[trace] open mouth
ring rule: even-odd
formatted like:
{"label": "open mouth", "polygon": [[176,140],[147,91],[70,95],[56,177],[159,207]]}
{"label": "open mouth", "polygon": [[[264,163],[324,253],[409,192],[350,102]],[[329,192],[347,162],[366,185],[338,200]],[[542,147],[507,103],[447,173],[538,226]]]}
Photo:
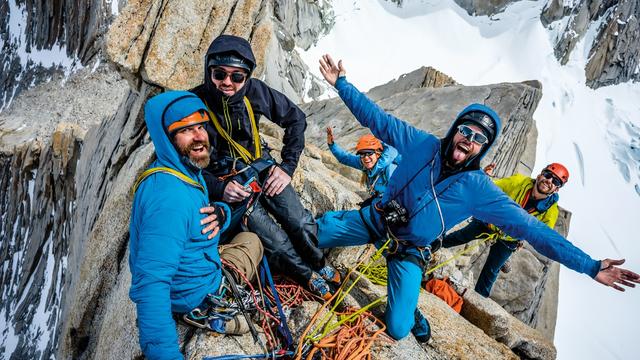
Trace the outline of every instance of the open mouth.
{"label": "open mouth", "polygon": [[462,143],[458,143],[460,144],[457,144],[456,148],[460,151],[466,154],[468,154],[470,151],[470,145]]}
{"label": "open mouth", "polygon": [[208,144],[200,143],[196,144],[193,144],[190,149],[190,153],[191,152],[196,155],[200,155],[208,152],[209,147]]}
{"label": "open mouth", "polygon": [[471,150],[471,145],[467,143],[461,142],[459,142],[455,147],[453,151],[452,157],[455,162],[459,162],[465,160],[470,152]]}

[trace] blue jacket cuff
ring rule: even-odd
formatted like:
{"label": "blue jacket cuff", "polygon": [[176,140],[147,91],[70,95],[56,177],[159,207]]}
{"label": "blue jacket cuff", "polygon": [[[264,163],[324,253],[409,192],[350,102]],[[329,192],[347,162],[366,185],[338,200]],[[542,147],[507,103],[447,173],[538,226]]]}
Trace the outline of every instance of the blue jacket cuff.
{"label": "blue jacket cuff", "polygon": [[225,223],[220,228],[220,232],[222,232],[226,230],[230,224],[231,218],[231,211],[229,207],[226,203],[222,202],[215,202],[214,205],[222,208],[224,212],[225,216]]}
{"label": "blue jacket cuff", "polygon": [[341,87],[349,83],[348,82],[346,79],[346,76],[341,76],[336,80],[335,87],[338,90],[340,90]]}
{"label": "blue jacket cuff", "polygon": [[589,269],[587,273],[591,278],[595,278],[599,272],[600,270],[601,265],[601,261],[597,261],[593,260],[593,262],[589,267]]}

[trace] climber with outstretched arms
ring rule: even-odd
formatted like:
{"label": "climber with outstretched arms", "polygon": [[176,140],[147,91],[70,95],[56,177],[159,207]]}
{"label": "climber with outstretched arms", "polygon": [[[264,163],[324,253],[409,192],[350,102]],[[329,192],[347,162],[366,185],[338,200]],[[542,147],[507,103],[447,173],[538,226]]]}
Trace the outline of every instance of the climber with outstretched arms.
{"label": "climber with outstretched arms", "polygon": [[416,128],[386,112],[348,82],[341,61],[336,64],[328,54],[320,58],[320,71],[328,83],[337,89],[340,97],[361,125],[369,128],[374,136],[397,149],[403,158],[391,178],[382,198],[359,210],[328,212],[318,219],[318,238],[320,248],[361,245],[372,242],[380,247],[387,243],[388,295],[385,319],[388,333],[395,339],[400,339],[412,332],[419,341],[427,341],[431,335],[428,322],[417,308],[422,274],[430,258],[447,230],[471,216],[486,223],[491,223],[509,236],[527,240],[537,251],[577,272],[584,273],[605,285],[620,289],[619,285],[632,287],[640,281],[639,274],[618,267],[624,260],[595,260],[527,212],[496,186],[479,167],[480,161],[497,139],[501,126],[499,117],[490,107],[480,104],[469,105],[458,114],[444,138],[440,139],[429,133]]}
{"label": "climber with outstretched arms", "polygon": [[[495,184],[527,212],[553,229],[556,223],[559,213],[558,202],[559,198],[558,191],[565,185],[569,178],[569,172],[562,164],[552,163],[545,167],[535,179],[519,174],[504,178],[494,180]],[[465,244],[476,239],[488,240],[492,242],[489,252],[475,285],[475,291],[485,297],[489,297],[492,288],[501,270],[508,273],[511,267],[508,261],[511,255],[523,246],[523,240],[515,239],[505,234],[493,225],[485,223],[477,219],[472,219],[466,226],[446,235],[443,240],[442,247],[448,248]],[[488,175],[492,175],[496,164],[489,164],[484,170]]]}

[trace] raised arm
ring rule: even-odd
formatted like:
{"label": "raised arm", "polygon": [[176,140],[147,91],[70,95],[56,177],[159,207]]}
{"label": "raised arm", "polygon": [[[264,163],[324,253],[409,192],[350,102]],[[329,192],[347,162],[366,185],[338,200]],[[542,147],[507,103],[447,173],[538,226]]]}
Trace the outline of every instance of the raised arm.
{"label": "raised arm", "polygon": [[341,148],[336,142],[335,144],[333,133],[331,128],[327,126],[327,144],[330,150],[336,159],[341,163],[347,166],[360,170],[362,170],[362,164],[360,160],[359,156],[350,153]]}
{"label": "raised arm", "polygon": [[374,136],[393,146],[402,154],[408,153],[412,149],[412,145],[422,141],[428,134],[387,113],[347,81],[345,77],[346,72],[340,60],[337,65],[329,55],[324,55],[320,60],[320,71],[325,79],[338,90],[340,97],[358,121],[364,126],[370,129]]}

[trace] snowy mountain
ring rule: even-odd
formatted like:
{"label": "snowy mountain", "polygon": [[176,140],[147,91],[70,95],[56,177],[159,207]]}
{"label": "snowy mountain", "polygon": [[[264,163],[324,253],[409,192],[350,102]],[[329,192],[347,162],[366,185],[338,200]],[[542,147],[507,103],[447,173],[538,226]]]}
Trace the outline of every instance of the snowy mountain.
{"label": "snowy mountain", "polygon": [[[570,16],[554,18],[545,25],[540,21],[545,9],[558,2],[516,1],[490,16],[473,16],[452,1],[405,0],[399,5],[391,1],[334,1],[335,27],[302,57],[316,73],[320,54],[329,53],[344,62],[349,80],[364,90],[422,66],[432,66],[466,85],[473,85],[534,79],[542,81],[543,97],[534,116],[538,130],[538,138],[535,173],[551,162],[563,162],[571,171],[571,181],[560,191],[560,204],[573,212],[569,239],[595,258],[626,258],[629,269],[640,270],[640,247],[635,229],[640,209],[640,84],[628,82],[591,89],[584,70],[592,59],[598,36],[607,16],[603,15],[592,21],[582,20],[583,34],[574,32],[575,43],[562,62],[556,58],[558,42],[566,31],[571,31],[576,14],[588,6],[579,1],[561,2],[560,13]],[[562,268],[561,275],[556,343],[559,359],[636,358],[640,348],[634,337],[640,330],[640,293],[633,289],[623,294],[601,286],[586,277]],[[609,14],[619,11],[625,2],[608,2]],[[633,23],[639,16],[637,3],[627,18]],[[631,74],[637,65],[631,61]],[[597,8],[597,1],[590,5]]]}

